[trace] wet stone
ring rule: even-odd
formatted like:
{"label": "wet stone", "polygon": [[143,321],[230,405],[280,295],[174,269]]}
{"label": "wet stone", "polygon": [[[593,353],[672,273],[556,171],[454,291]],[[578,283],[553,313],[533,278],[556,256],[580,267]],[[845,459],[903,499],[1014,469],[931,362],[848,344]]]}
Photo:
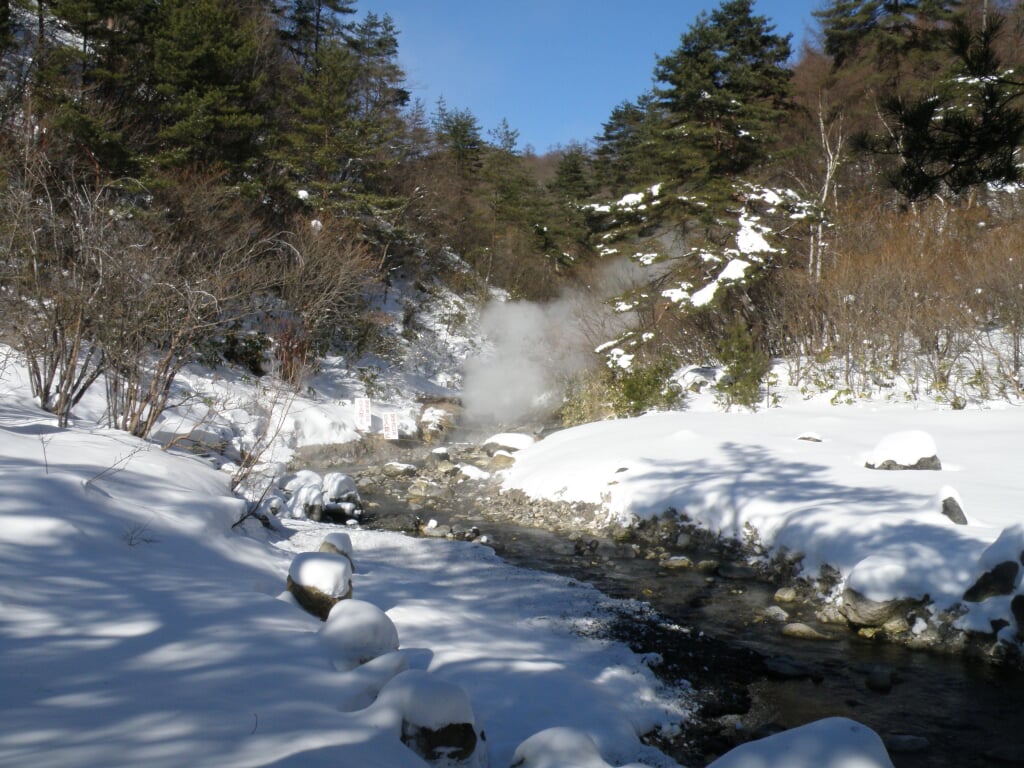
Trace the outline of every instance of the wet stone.
{"label": "wet stone", "polygon": [[832,640],[831,636],[819,632],[808,625],[800,622],[795,622],[785,625],[782,629],[782,635],[790,638],[812,640]]}

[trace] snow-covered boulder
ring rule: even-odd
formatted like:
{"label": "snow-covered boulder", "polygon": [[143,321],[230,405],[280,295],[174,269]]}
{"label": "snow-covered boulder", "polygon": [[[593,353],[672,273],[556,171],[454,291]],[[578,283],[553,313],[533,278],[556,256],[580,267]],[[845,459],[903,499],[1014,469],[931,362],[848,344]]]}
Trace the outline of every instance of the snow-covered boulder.
{"label": "snow-covered boulder", "polygon": [[360,498],[355,479],[347,474],[339,472],[332,472],[325,475],[322,482],[322,488],[324,499],[329,502],[336,503],[349,502],[360,503]]}
{"label": "snow-covered boulder", "polygon": [[428,761],[446,759],[445,765],[469,764],[482,737],[477,734],[473,710],[467,693],[458,685],[438,678],[422,670],[408,670],[397,675],[382,689],[377,701],[378,706],[391,710],[401,718],[401,739],[411,749]]}
{"label": "snow-covered boulder", "polygon": [[334,606],[340,601],[352,597],[352,565],[348,558],[335,554],[318,552],[316,553],[300,553],[292,560],[287,579],[287,589],[305,610],[325,620]]}
{"label": "snow-covered boulder", "polygon": [[483,442],[483,449],[489,454],[493,454],[500,450],[512,453],[532,446],[536,441],[534,437],[520,433],[500,433],[491,436]]}
{"label": "snow-covered boulder", "polygon": [[539,732],[528,738],[519,745],[514,753],[511,768],[613,768],[610,764],[603,759],[594,740],[582,731],[566,727],[554,727]]}
{"label": "snow-covered boulder", "polygon": [[332,607],[319,633],[334,668],[344,671],[352,669],[385,654],[395,652],[399,646],[398,632],[393,622],[378,606],[365,601],[350,599],[340,601]]}
{"label": "snow-covered boulder", "polygon": [[921,430],[911,430],[888,434],[876,446],[866,464],[867,468],[882,470],[941,470],[941,463],[937,455],[936,444],[931,435]]}
{"label": "snow-covered boulder", "polygon": [[1003,529],[997,539],[980,556],[978,566],[980,572],[972,586],[964,593],[963,600],[970,602],[982,602],[994,597],[1011,595],[1018,590],[1022,583],[1021,573],[1024,562],[1024,524],[1018,524]]}
{"label": "snow-covered boulder", "polygon": [[319,488],[323,486],[323,477],[317,472],[310,470],[300,470],[300,471],[281,477],[278,483],[279,487],[287,493],[294,493],[304,486],[315,486]]}
{"label": "snow-covered boulder", "polygon": [[324,510],[324,499],[320,484],[306,485],[297,488],[290,499],[288,506],[289,516],[296,519],[307,518],[318,522],[322,519]]}
{"label": "snow-covered boulder", "polygon": [[710,764],[707,768],[893,768],[893,764],[879,735],[866,726],[846,718],[835,717],[821,720],[739,746]]}
{"label": "snow-covered boulder", "polygon": [[347,558],[352,566],[353,573],[355,572],[355,568],[352,543],[351,538],[347,533],[340,531],[336,531],[327,535],[321,543],[319,548],[319,552],[339,555]]}

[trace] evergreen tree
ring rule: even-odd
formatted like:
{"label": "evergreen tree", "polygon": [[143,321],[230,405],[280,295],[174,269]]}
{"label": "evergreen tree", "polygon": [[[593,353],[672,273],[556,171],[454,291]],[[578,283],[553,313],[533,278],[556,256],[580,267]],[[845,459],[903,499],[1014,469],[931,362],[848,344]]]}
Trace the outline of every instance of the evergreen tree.
{"label": "evergreen tree", "polygon": [[1006,69],[995,52],[995,44],[1002,28],[1001,18],[995,17],[979,30],[972,30],[963,19],[957,19],[949,34],[950,49],[957,57],[958,67],[933,93],[917,98],[907,98],[894,94],[882,102],[883,109],[890,122],[881,136],[866,142],[868,149],[898,157],[898,165],[888,174],[893,186],[911,201],[945,192],[958,195],[978,185],[993,182],[1017,182],[1021,176],[1015,155],[1024,138],[1024,111],[1017,104],[1024,93],[1024,83],[1007,80]]}
{"label": "evergreen tree", "polygon": [[607,122],[603,123],[603,133],[595,139],[594,168],[596,184],[608,193],[615,194],[658,181],[664,172],[662,136],[665,130],[663,114],[653,94],[647,92],[635,102],[625,101],[614,108]]}
{"label": "evergreen tree", "polygon": [[337,39],[350,26],[349,22],[344,21],[345,17],[355,13],[355,0],[290,0],[283,11],[285,22],[282,38],[287,48],[304,73],[315,72],[320,65],[318,61],[323,43]]}
{"label": "evergreen tree", "polygon": [[890,88],[896,88],[909,77],[913,79],[932,70],[931,55],[943,47],[945,31],[961,4],[960,0],[833,0],[826,7],[812,13],[821,24],[824,52],[830,56],[837,68],[864,57],[868,58],[876,74]]}
{"label": "evergreen tree", "polygon": [[588,199],[593,193],[593,187],[589,171],[590,160],[586,150],[582,145],[574,144],[561,154],[556,170],[555,177],[549,185],[550,190],[561,200],[570,203],[578,204]]}
{"label": "evergreen tree", "polygon": [[432,122],[435,138],[439,151],[450,159],[452,166],[460,177],[467,178],[481,168],[483,142],[480,125],[476,117],[467,109],[449,109],[444,100],[439,99]]}
{"label": "evergreen tree", "polygon": [[260,43],[267,38],[261,32],[267,20],[262,4],[254,0],[162,0],[154,43],[154,78],[159,110],[158,161],[166,166],[203,165],[221,165],[237,174],[249,169],[258,155],[261,132],[265,124],[266,57]]}
{"label": "evergreen tree", "polygon": [[765,17],[752,15],[753,0],[729,0],[709,15],[704,12],[682,37],[680,47],[671,54],[658,59],[655,80],[662,85],[654,91],[667,115],[668,127],[666,139],[672,150],[670,158],[679,180],[701,181],[743,173],[766,158],[786,109],[790,71],[785,67],[790,54],[789,38],[776,35]]}
{"label": "evergreen tree", "polygon": [[71,153],[84,156],[101,174],[115,176],[135,174],[138,157],[146,143],[146,132],[152,128],[148,84],[152,75],[151,35],[158,8],[157,0],[52,0],[51,9],[64,25],[74,31],[80,42],[75,48],[65,47],[55,48],[51,55],[54,128],[68,145]]}

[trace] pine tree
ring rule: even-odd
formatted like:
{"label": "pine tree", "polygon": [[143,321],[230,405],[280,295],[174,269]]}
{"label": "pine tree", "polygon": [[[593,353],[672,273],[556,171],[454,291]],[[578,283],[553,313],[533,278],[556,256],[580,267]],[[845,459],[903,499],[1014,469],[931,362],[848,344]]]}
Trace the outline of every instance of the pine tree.
{"label": "pine tree", "polygon": [[704,12],[682,37],[680,46],[672,54],[658,59],[655,80],[662,85],[654,91],[667,115],[668,130],[664,139],[672,149],[671,159],[678,180],[704,183],[715,178],[743,173],[766,158],[786,109],[790,71],[785,67],[790,54],[789,38],[776,35],[765,17],[752,15],[753,0],[729,0],[709,15]]}
{"label": "pine tree", "polygon": [[164,166],[220,165],[237,174],[250,169],[258,154],[261,131],[264,127],[265,61],[260,45],[265,38],[260,32],[267,19],[261,3],[230,0],[162,0],[154,45],[154,76],[160,120],[158,160]]}
{"label": "pine tree", "polygon": [[585,148],[578,144],[574,144],[562,153],[557,166],[555,176],[549,186],[550,190],[561,200],[567,203],[578,204],[588,199],[594,191],[589,171],[590,159]]}
{"label": "pine tree", "polygon": [[868,149],[898,157],[898,165],[888,174],[892,185],[909,200],[919,200],[935,194],[947,193],[957,196],[979,185],[991,182],[1014,183],[1022,176],[1015,156],[1024,138],[1024,110],[1018,105],[1024,93],[1024,84],[1006,78],[1006,69],[995,52],[996,41],[1002,29],[1002,20],[995,16],[980,30],[972,30],[963,19],[956,20],[948,36],[950,49],[957,59],[957,67],[934,92],[913,99],[893,94],[881,103],[889,122],[884,133],[866,143]]}
{"label": "pine tree", "polygon": [[608,120],[603,125],[603,133],[595,139],[594,166],[596,183],[608,193],[613,195],[659,181],[664,173],[664,158],[665,142],[661,141],[665,129],[663,112],[652,93],[646,93],[635,102],[625,101],[614,108]]}

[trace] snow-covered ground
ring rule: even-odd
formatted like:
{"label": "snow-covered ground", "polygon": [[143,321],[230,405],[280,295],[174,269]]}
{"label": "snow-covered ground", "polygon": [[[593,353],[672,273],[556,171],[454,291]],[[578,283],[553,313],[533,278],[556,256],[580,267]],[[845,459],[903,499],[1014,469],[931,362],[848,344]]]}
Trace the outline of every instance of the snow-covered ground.
{"label": "snow-covered ground", "polygon": [[519,743],[556,725],[592,742],[606,761],[661,766],[676,764],[638,739],[654,727],[677,728],[686,720],[686,702],[660,686],[642,656],[592,636],[616,604],[588,588],[561,578],[511,568],[484,546],[352,529],[354,596],[386,612],[398,631],[400,650],[355,667],[338,669],[322,623],[305,612],[285,592],[286,575],[297,553],[315,551],[333,527],[296,520],[282,533],[270,533],[253,521],[232,530],[245,505],[228,492],[228,476],[196,458],[164,452],[153,445],[107,429],[57,429],[52,418],[32,406],[23,391],[6,389],[0,395],[0,712],[0,765],[39,768],[78,766],[336,766],[396,768],[426,764],[401,742],[402,722],[418,711],[444,711],[444,701],[417,698],[416,691],[464,690],[478,730],[487,735],[468,766],[509,765]]}
{"label": "snow-covered ground", "polygon": [[[353,530],[354,596],[383,610],[397,628],[400,650],[352,669],[338,669],[322,626],[281,593],[294,555],[317,549],[330,528],[289,520],[286,534],[272,535],[254,524],[232,530],[245,505],[228,492],[229,475],[205,462],[93,426],[100,406],[87,399],[74,429],[61,430],[31,403],[12,362],[0,382],[0,468],[5,490],[0,505],[0,766],[201,765],[408,766],[424,764],[399,739],[407,695],[382,689],[405,669],[464,690],[486,743],[473,765],[567,766],[675,765],[638,738],[653,726],[685,727],[686,701],[660,687],[642,658],[589,632],[617,605],[590,589],[557,577],[517,571],[479,545]],[[718,531],[803,555],[805,573],[831,564],[850,587],[873,599],[927,595],[935,609],[951,607],[988,569],[1020,558],[1024,545],[1024,485],[1018,479],[1015,450],[1024,412],[1006,403],[955,411],[918,403],[829,404],[827,397],[805,400],[795,391],[780,393],[781,408],[722,413],[710,399],[691,398],[687,410],[587,425],[522,444],[502,482],[536,496],[602,503],[611,521],[658,514],[670,506]],[[872,732],[851,722],[829,719],[722,757],[725,766],[827,765],[838,754],[871,768],[890,764]],[[357,438],[354,398],[366,394],[362,383],[327,367],[311,391],[277,404],[288,411],[275,435],[283,459],[300,445]],[[219,420],[204,426],[229,442],[272,413],[252,414],[253,384],[222,379],[204,385],[222,392]],[[1018,572],[1011,593],[967,605],[960,627],[989,630],[991,618],[1005,618],[1022,582]],[[942,470],[884,471],[865,467],[891,458],[909,463],[934,450]],[[949,497],[959,500],[968,522],[957,526],[940,511]],[[392,401],[377,412],[400,412],[403,424],[415,425],[415,405]],[[1020,629],[1011,622],[1001,635],[1011,643]],[[164,436],[180,428],[170,417]]]}
{"label": "snow-covered ground", "polygon": [[[957,622],[958,628],[990,632],[992,619],[1008,619],[1012,597],[1022,592],[1019,568],[1012,592],[977,602],[963,602],[964,593],[999,562],[1020,562],[1024,548],[1024,491],[1015,443],[1024,426],[1024,408],[1001,403],[959,412],[921,403],[865,403],[835,407],[822,398],[806,401],[794,395],[777,408],[726,413],[695,406],[689,410],[591,424],[559,432],[517,453],[515,465],[505,472],[504,486],[521,489],[532,496],[603,504],[612,522],[658,515],[671,507],[714,531],[741,540],[754,536],[771,551],[802,555],[803,572],[814,579],[824,564],[840,571],[840,589],[850,587],[873,601],[928,597],[935,612],[960,604],[965,613]],[[889,471],[869,468],[890,459],[906,465],[936,454],[941,470]],[[959,526],[941,512],[944,498],[957,499],[968,522]],[[1009,643],[1019,642],[1012,619],[1001,635]]]}

